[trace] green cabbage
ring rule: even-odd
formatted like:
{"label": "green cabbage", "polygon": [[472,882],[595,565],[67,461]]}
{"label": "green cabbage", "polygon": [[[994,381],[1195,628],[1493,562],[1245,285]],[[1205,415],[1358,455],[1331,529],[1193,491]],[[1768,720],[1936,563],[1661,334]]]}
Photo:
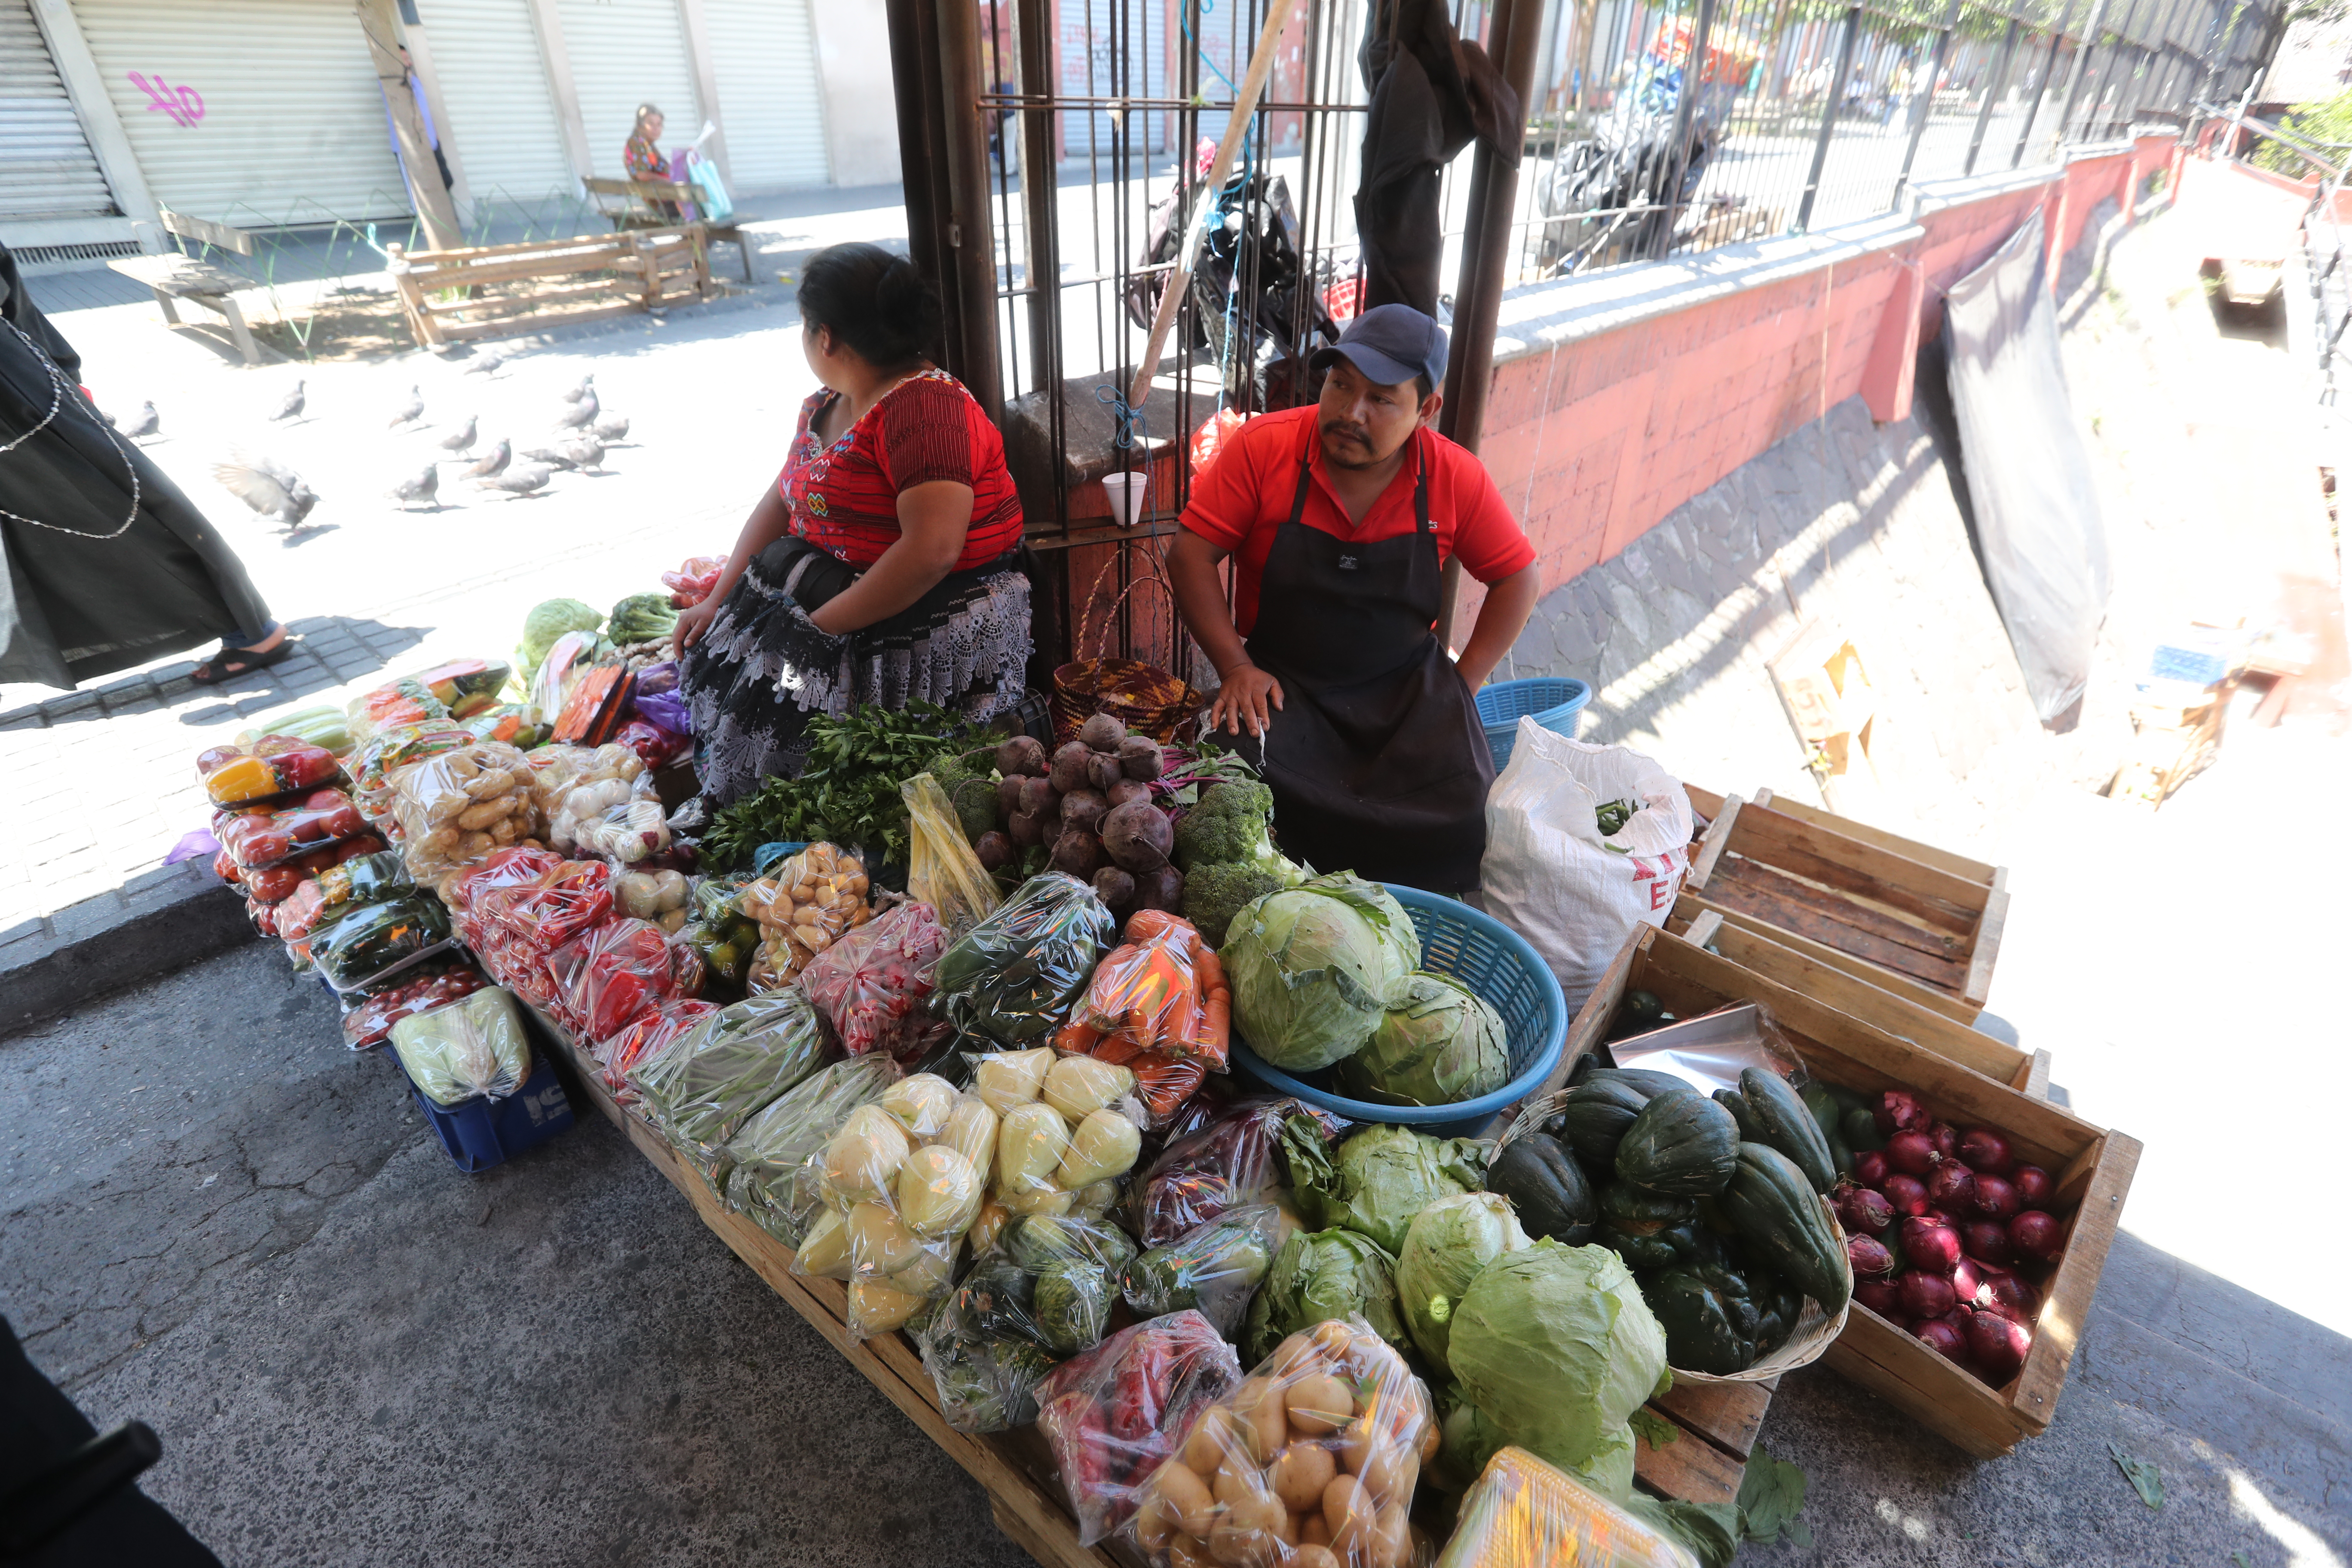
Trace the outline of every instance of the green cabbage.
{"label": "green cabbage", "polygon": [[1392,1257],[1367,1237],[1344,1229],[1294,1233],[1285,1242],[1250,1310],[1243,1347],[1245,1358],[1252,1365],[1267,1358],[1286,1336],[1325,1321],[1360,1316],[1381,1337],[1401,1347],[1405,1343],[1405,1328],[1398,1315]]}
{"label": "green cabbage", "polygon": [[1461,984],[1443,975],[1420,971],[1407,977],[1402,997],[1390,1008],[1364,1047],[1341,1062],[1337,1072],[1341,1088],[1357,1098],[1391,1104],[1440,1106],[1475,1099],[1502,1088],[1509,1077],[1506,1028],[1493,1006]]}
{"label": "green cabbage", "polygon": [[1316,1071],[1354,1053],[1370,1039],[1419,962],[1419,938],[1409,915],[1383,887],[1337,872],[1263,896],[1236,914],[1221,953],[1233,990],[1235,1025],[1250,1046],[1265,1061],[1290,1072]]}
{"label": "green cabbage", "polygon": [[1507,1198],[1494,1193],[1474,1192],[1439,1198],[1412,1217],[1400,1255],[1395,1277],[1400,1300],[1414,1343],[1437,1373],[1449,1373],[1448,1347],[1453,1313],[1475,1278],[1496,1258],[1531,1246]]}
{"label": "green cabbage", "polygon": [[1401,1249],[1414,1215],[1436,1199],[1475,1190],[1483,1184],[1486,1146],[1473,1140],[1440,1140],[1392,1124],[1374,1124],[1349,1137],[1332,1155],[1316,1136],[1296,1135],[1286,1123],[1281,1146],[1290,1165],[1291,1184],[1303,1214],[1320,1228],[1341,1226],[1370,1237],[1393,1256]]}
{"label": "green cabbage", "polygon": [[1643,1300],[1633,1276],[1615,1255],[1600,1247],[1567,1247],[1548,1238],[1496,1260],[1477,1275],[1453,1312],[1448,1357],[1464,1395],[1507,1441],[1526,1448],[1622,1503],[1630,1494],[1633,1447],[1628,1419],[1669,1382],[1664,1333]]}
{"label": "green cabbage", "polygon": [[528,688],[551,647],[561,637],[571,631],[595,633],[603,624],[604,616],[593,607],[576,599],[558,598],[535,605],[526,616],[521,641],[516,650],[523,684]]}

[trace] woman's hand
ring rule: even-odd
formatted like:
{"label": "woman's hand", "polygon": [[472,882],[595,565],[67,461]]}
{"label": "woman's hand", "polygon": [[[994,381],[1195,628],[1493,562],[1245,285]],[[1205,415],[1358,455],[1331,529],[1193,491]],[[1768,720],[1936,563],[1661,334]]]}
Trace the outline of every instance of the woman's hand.
{"label": "woman's hand", "polygon": [[720,609],[720,596],[714,592],[697,604],[680,612],[674,627],[672,640],[673,657],[680,657],[702,638]]}
{"label": "woman's hand", "polygon": [[1284,695],[1278,679],[1255,665],[1245,664],[1234,667],[1225,678],[1211,710],[1212,730],[1264,737],[1270,724],[1269,702],[1274,711],[1284,708]]}

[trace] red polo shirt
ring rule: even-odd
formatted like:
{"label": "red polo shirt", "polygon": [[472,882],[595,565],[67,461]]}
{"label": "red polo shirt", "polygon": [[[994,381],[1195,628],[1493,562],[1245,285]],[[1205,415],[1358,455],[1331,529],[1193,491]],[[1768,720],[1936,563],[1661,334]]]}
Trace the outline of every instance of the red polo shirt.
{"label": "red polo shirt", "polygon": [[[1289,517],[1301,457],[1309,457],[1313,475],[1301,521],[1339,538],[1368,542],[1412,532],[1416,526],[1413,502],[1416,466],[1411,455],[1360,523],[1353,523],[1330,484],[1320,447],[1316,406],[1311,405],[1253,417],[1227,439],[1208,468],[1197,477],[1181,525],[1232,553],[1236,563],[1235,625],[1245,637],[1252,630],[1257,611],[1260,579],[1276,531]],[[1469,575],[1489,584],[1532,564],[1536,552],[1479,460],[1466,449],[1431,430],[1415,435],[1430,467],[1429,504],[1441,561],[1458,556]]]}

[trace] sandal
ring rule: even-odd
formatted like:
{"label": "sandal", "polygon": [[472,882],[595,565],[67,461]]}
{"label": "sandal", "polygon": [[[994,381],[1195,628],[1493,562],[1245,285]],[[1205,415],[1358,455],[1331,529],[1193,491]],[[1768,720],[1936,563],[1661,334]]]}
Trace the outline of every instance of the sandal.
{"label": "sandal", "polygon": [[188,678],[196,685],[212,686],[277,665],[291,655],[298,645],[295,638],[288,637],[268,651],[224,648],[194,668]]}

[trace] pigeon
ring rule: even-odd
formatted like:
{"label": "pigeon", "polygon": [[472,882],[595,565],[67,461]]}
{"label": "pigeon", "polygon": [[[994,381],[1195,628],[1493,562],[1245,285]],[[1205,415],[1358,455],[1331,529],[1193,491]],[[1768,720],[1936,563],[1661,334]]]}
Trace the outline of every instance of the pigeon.
{"label": "pigeon", "polygon": [[437,500],[438,470],[437,464],[428,463],[417,475],[399,481],[386,495],[402,502],[404,510],[415,501],[424,500],[431,503],[436,511],[442,508]]}
{"label": "pigeon", "polygon": [[591,388],[577,401],[572,403],[558,416],[557,425],[560,429],[576,430],[592,425],[600,412],[600,406]]}
{"label": "pigeon", "polygon": [[468,375],[492,375],[506,363],[510,356],[502,351],[491,350],[478,354],[468,363],[462,374]]}
{"label": "pigeon", "polygon": [[388,425],[389,429],[411,426],[421,416],[425,406],[420,389],[413,385],[408,397],[395,411]]}
{"label": "pigeon", "polygon": [[571,470],[579,466],[569,453],[551,447],[526,449],[520,455],[530,462],[541,464],[558,470]]}
{"label": "pigeon", "polygon": [[278,521],[290,531],[301,524],[320,499],[293,469],[269,457],[251,457],[241,451],[233,451],[230,461],[214,465],[215,479],[258,514]]}
{"label": "pigeon", "polygon": [[596,419],[593,427],[594,436],[604,443],[615,443],[626,438],[631,423],[627,417],[615,416]]}
{"label": "pigeon", "polygon": [[477,441],[477,416],[469,415],[460,428],[449,435],[441,438],[438,444],[442,448],[454,454],[468,453]]}
{"label": "pigeon", "polygon": [[574,438],[564,445],[564,453],[576,467],[592,471],[600,470],[605,449],[603,442],[592,435]]}
{"label": "pigeon", "polygon": [[476,480],[481,487],[498,489],[518,497],[526,496],[545,487],[551,477],[551,469],[542,465],[526,464],[521,467]]}
{"label": "pigeon", "polygon": [[298,379],[293,390],[286,395],[278,411],[268,416],[272,421],[282,421],[298,417],[302,415],[306,405],[305,381]]}
{"label": "pigeon", "polygon": [[575,403],[593,395],[593,374],[586,374],[561,395],[565,401]]}
{"label": "pigeon", "polygon": [[508,468],[511,455],[509,442],[502,437],[492,449],[467,470],[467,478],[485,479],[497,475]]}
{"label": "pigeon", "polygon": [[159,428],[160,419],[152,401],[145,401],[141,406],[140,413],[126,425],[119,425],[112,415],[101,415],[106,424],[122,437],[134,438],[155,434]]}

